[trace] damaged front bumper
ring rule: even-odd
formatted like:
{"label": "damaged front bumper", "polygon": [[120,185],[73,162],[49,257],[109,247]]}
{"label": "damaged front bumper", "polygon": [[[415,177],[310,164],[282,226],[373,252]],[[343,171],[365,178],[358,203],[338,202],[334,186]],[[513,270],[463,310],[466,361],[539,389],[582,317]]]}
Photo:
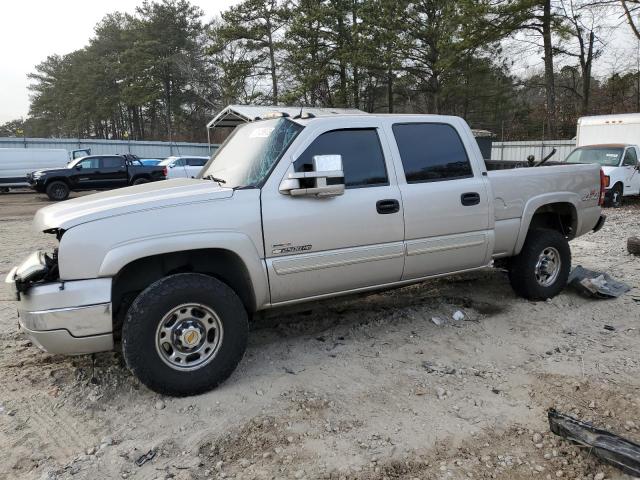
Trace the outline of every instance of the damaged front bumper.
{"label": "damaged front bumper", "polygon": [[70,281],[48,281],[44,279],[46,263],[46,257],[38,252],[33,254],[19,266],[12,269],[5,281],[14,291],[19,301],[18,306],[19,328],[31,338],[34,343],[47,352],[59,354],[82,354],[99,352],[113,349],[111,302],[111,278]]}

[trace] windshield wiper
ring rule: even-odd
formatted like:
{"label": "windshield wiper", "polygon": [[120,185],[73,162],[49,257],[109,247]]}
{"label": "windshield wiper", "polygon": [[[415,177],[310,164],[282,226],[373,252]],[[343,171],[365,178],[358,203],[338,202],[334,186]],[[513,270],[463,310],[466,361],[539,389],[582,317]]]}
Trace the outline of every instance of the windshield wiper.
{"label": "windshield wiper", "polygon": [[220,184],[226,184],[226,182],[224,179],[218,178],[212,175],[207,175],[203,177],[205,179],[214,181]]}

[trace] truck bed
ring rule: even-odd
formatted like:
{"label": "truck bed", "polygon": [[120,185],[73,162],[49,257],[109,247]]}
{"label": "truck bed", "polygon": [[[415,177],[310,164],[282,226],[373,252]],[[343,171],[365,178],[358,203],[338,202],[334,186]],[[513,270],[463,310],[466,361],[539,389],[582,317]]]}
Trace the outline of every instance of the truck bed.
{"label": "truck bed", "polygon": [[580,209],[581,214],[570,237],[582,235],[594,227],[600,217],[599,190],[594,190],[594,186],[599,185],[600,166],[591,164],[569,164],[548,162],[539,167],[529,167],[528,162],[501,162],[487,161],[488,176],[493,193],[494,201],[495,238],[494,257],[511,256],[519,242],[525,241],[519,235],[523,227],[528,226],[532,216],[535,212],[537,203],[565,203],[570,211],[572,206]]}

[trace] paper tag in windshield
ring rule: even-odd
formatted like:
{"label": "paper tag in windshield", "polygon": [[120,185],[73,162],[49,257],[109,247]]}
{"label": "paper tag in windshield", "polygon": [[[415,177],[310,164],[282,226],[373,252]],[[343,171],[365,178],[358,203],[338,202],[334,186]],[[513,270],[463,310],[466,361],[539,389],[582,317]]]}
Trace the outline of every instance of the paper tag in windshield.
{"label": "paper tag in windshield", "polygon": [[607,157],[617,158],[618,156],[618,154],[613,154],[610,153],[606,154],[606,158]]}
{"label": "paper tag in windshield", "polygon": [[274,128],[272,127],[261,127],[263,128],[258,128],[251,132],[250,137],[251,138],[267,138],[273,132]]}

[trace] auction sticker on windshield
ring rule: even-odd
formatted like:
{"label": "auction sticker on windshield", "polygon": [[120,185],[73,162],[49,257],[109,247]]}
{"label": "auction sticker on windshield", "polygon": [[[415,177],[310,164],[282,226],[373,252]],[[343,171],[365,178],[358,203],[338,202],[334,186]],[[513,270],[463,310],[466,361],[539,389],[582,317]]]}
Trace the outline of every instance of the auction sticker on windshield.
{"label": "auction sticker on windshield", "polygon": [[272,127],[261,127],[263,128],[258,128],[251,132],[250,137],[251,138],[267,138],[273,132],[274,128]]}

